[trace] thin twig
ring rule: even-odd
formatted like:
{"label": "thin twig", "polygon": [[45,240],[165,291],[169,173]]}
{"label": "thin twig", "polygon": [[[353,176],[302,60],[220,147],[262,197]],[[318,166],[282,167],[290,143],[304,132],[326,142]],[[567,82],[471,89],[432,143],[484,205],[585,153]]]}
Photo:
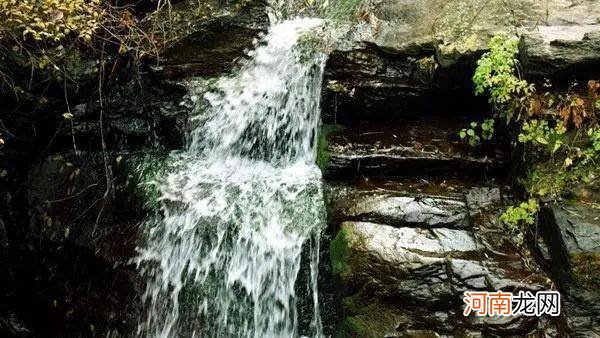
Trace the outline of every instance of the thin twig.
{"label": "thin twig", "polygon": [[106,200],[108,197],[112,186],[111,181],[111,172],[107,157],[106,148],[106,143],[104,135],[104,130],[103,119],[104,115],[103,92],[103,83],[105,71],[105,63],[104,56],[105,48],[105,44],[103,41],[100,57],[99,82],[98,86],[99,94],[99,101],[100,111],[99,122],[100,126],[101,142],[102,152],[105,170],[106,184],[106,188],[105,192],[103,196],[104,201],[95,221],[95,226],[97,226],[101,217],[106,204]]}
{"label": "thin twig", "polygon": [[68,97],[67,88],[67,80],[66,82],[67,76],[66,71],[63,65],[63,73],[64,73],[63,77],[64,97],[67,108],[67,111],[69,115],[70,125],[71,130],[73,147],[75,155],[76,157],[78,154],[77,148],[76,144],[74,126],[72,118],[73,117],[71,111]]}

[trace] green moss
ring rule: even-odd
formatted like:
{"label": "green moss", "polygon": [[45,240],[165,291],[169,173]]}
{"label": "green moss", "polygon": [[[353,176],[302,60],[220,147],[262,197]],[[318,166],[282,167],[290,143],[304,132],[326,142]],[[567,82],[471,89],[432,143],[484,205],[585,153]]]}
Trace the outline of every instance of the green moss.
{"label": "green moss", "polygon": [[335,336],[339,338],[346,337],[354,337],[375,338],[384,337],[395,331],[399,321],[400,316],[392,309],[385,305],[378,303],[372,303],[365,307],[360,308],[362,313],[346,317],[337,331]]}
{"label": "green moss", "polygon": [[361,3],[361,0],[337,0],[330,4],[328,8],[327,7],[326,17],[332,21],[336,22],[345,21],[351,21],[355,18],[358,8]]}
{"label": "green moss", "polygon": [[337,130],[338,128],[337,126],[329,124],[325,124],[320,127],[319,133],[317,149],[317,157],[316,162],[319,167],[322,171],[326,170],[330,158],[330,154],[328,150],[328,140],[327,142],[328,135]]}
{"label": "green moss", "polygon": [[335,238],[333,240],[330,245],[330,256],[332,265],[333,273],[336,274],[341,274],[347,271],[348,265],[348,259],[350,250],[349,246],[349,242],[352,236],[352,232],[351,228],[349,224],[344,224]]}
{"label": "green moss", "polygon": [[587,288],[599,290],[600,286],[600,254],[582,254],[573,255],[571,258],[573,267],[573,276],[577,283]]}

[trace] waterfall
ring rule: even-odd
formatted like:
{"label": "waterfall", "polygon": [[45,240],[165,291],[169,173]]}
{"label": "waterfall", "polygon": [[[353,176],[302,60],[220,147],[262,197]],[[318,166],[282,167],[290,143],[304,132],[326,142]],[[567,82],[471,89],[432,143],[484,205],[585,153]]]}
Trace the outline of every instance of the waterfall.
{"label": "waterfall", "polygon": [[[198,104],[193,108],[194,119],[198,127],[191,132],[189,145],[169,174],[158,182],[161,206],[159,216],[145,224],[145,244],[138,248],[137,265],[147,283],[143,297],[145,313],[138,326],[138,335],[156,337],[294,337],[302,335],[322,336],[317,294],[317,273],[320,232],[325,223],[325,216],[320,171],[315,164],[320,94],[325,55],[315,52],[307,58],[299,54],[298,38],[322,24],[319,19],[294,19],[273,24],[235,74],[219,79],[215,89],[203,95],[209,106]],[[300,332],[295,288],[301,264],[309,265],[312,309],[312,323],[309,329]],[[307,247],[310,255],[301,255]]]}

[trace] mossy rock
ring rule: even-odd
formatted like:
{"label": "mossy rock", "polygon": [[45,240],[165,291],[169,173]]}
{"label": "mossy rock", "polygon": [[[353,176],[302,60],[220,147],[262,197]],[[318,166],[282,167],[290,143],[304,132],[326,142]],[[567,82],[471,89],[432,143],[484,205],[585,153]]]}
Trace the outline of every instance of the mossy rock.
{"label": "mossy rock", "polygon": [[322,171],[326,171],[329,161],[330,157],[330,153],[328,149],[328,136],[339,129],[339,127],[335,125],[331,124],[324,124],[319,128],[319,133],[317,149],[317,158],[316,160],[317,164]]}
{"label": "mossy rock", "polygon": [[342,225],[342,226],[335,238],[331,241],[330,246],[330,256],[332,264],[332,269],[333,273],[338,275],[345,274],[349,268],[348,261],[350,254],[350,241],[352,240],[353,234],[352,229],[350,224],[347,223]]}

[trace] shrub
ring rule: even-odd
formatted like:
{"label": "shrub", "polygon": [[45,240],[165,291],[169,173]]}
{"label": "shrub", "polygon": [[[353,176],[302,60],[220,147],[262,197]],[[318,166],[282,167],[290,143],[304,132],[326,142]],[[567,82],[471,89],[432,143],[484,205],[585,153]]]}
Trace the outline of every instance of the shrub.
{"label": "shrub", "polygon": [[518,137],[519,142],[524,143],[533,143],[547,150],[553,154],[562,146],[564,142],[563,140],[566,129],[562,121],[557,121],[555,127],[553,128],[548,125],[548,121],[540,121],[533,118],[532,120],[524,122],[521,132]]}
{"label": "shrub", "polygon": [[0,37],[8,35],[21,36],[25,39],[30,38],[37,40],[47,39],[58,41],[69,35],[74,34],[86,40],[90,40],[94,32],[102,23],[104,13],[99,0],[2,0],[0,4]]}
{"label": "shrub", "polygon": [[530,96],[535,90],[533,85],[520,78],[519,73],[517,56],[518,52],[518,39],[510,37],[504,34],[500,34],[493,37],[488,45],[490,50],[486,53],[478,60],[476,71],[473,77],[476,95],[488,94],[490,103],[494,105],[500,115],[506,117],[508,121],[513,117],[515,113],[519,113],[526,108]]}
{"label": "shrub", "polygon": [[538,202],[534,199],[529,199],[528,201],[520,203],[518,206],[511,206],[501,215],[500,220],[506,224],[514,227],[526,225],[533,225],[535,221],[534,215],[539,211],[539,206]]}

